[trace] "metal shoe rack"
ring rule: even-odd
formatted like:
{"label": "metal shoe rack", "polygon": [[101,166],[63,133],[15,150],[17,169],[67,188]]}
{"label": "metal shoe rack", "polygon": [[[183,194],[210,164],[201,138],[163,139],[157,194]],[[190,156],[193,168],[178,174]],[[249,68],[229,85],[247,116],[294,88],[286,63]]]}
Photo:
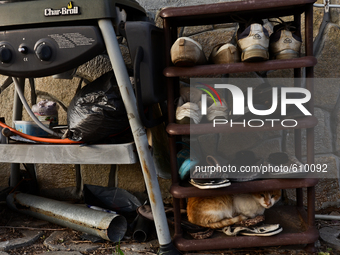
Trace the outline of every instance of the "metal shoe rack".
{"label": "metal shoe rack", "polygon": [[[249,128],[240,129],[224,125],[223,130],[213,130],[209,124],[198,124],[193,126],[175,123],[175,107],[172,103],[179,92],[179,77],[200,77],[230,73],[235,73],[284,69],[294,69],[294,77],[301,77],[301,68],[306,68],[306,78],[313,78],[313,67],[318,62],[313,55],[313,6],[314,0],[252,0],[183,7],[166,8],[161,11],[160,15],[163,19],[163,23],[165,35],[166,59],[167,66],[162,73],[167,77],[169,123],[166,129],[169,135],[172,176],[172,185],[171,189],[175,211],[175,232],[173,241],[177,248],[184,251],[197,250],[236,248],[303,244],[307,244],[306,249],[310,252],[315,250],[314,243],[318,238],[318,232],[314,225],[315,197],[315,186],[318,179],[270,179],[239,183],[233,183],[228,187],[211,190],[201,190],[192,186],[181,185],[178,174],[176,142],[179,135],[200,134],[218,132],[250,132]],[[176,67],[171,64],[170,49],[177,37],[178,27],[228,23],[233,23],[231,15],[246,18],[255,14],[262,19],[289,16],[293,15],[296,22],[301,23],[301,15],[305,14],[305,56],[296,59],[280,60],[271,60],[254,63],[240,63],[216,65],[205,65],[190,67]],[[202,240],[195,240],[182,231],[180,210],[182,199],[195,196],[207,197],[225,194],[264,191],[274,189],[296,189],[297,205],[292,207],[286,206],[275,214],[275,221],[283,226],[284,231],[276,236],[266,237],[255,237],[243,236],[229,237],[215,233],[212,237]],[[301,129],[307,129],[307,164],[314,163],[314,129],[318,120],[314,117],[305,117],[298,120],[298,124],[295,128],[295,151],[297,159],[301,159]],[[310,90],[313,96],[313,79],[306,79],[306,88]],[[303,205],[303,188],[307,188],[307,211]],[[281,127],[275,128],[268,126],[263,126],[262,131],[285,129]],[[314,102],[312,98],[307,106],[310,112],[313,113]],[[288,222],[284,222],[283,211],[289,214]],[[289,226],[296,219],[293,229]]]}

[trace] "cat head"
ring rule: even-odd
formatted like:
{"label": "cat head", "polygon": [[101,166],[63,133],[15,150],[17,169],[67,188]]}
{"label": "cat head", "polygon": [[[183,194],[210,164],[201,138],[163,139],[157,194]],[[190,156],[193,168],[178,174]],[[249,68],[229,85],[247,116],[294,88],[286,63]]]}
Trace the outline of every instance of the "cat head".
{"label": "cat head", "polygon": [[267,209],[273,206],[276,202],[280,200],[281,196],[281,190],[271,190],[273,191],[269,191],[259,192],[253,193],[254,197],[261,205],[262,206]]}

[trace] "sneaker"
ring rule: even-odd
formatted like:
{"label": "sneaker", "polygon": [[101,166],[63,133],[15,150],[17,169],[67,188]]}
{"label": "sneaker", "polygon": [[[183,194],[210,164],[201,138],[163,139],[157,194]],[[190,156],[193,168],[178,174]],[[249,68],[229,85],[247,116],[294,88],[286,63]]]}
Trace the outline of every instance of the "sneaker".
{"label": "sneaker", "polygon": [[278,224],[263,224],[259,226],[245,227],[239,227],[229,226],[222,229],[222,232],[229,236],[235,236],[238,234],[252,236],[270,236],[275,235],[281,232],[282,232],[283,228]]}
{"label": "sneaker", "polygon": [[199,124],[202,118],[201,111],[200,107],[196,104],[191,102],[186,102],[185,104],[183,100],[180,96],[176,110],[176,123],[181,124]]}
{"label": "sneaker", "polygon": [[226,64],[240,62],[240,59],[239,52],[236,46],[230,43],[225,43],[227,44],[221,44],[217,45],[213,48],[209,58],[209,62],[215,64]]}
{"label": "sneaker", "polygon": [[172,46],[170,51],[172,63],[176,66],[192,66],[196,65],[205,64],[207,61],[201,45],[199,43],[188,37],[179,37]]}
{"label": "sneaker", "polygon": [[222,97],[221,102],[215,102],[209,97],[208,96],[207,101],[208,105],[210,105],[207,109],[207,113],[206,117],[209,122],[212,122],[214,119],[219,118],[227,119],[228,117],[228,109],[227,104],[223,98]]}
{"label": "sneaker", "polygon": [[188,124],[192,123],[199,124],[202,118],[201,110],[198,104],[199,99],[200,100],[202,92],[201,90],[191,87],[184,87],[183,85],[180,89],[180,96],[178,100],[176,111],[176,123],[181,124]]}
{"label": "sneaker", "polygon": [[281,23],[275,26],[274,27],[273,32],[270,37],[270,52],[273,59],[287,59],[298,58],[300,55],[300,51],[302,40],[300,35],[296,28],[294,22],[285,22],[280,19]]}
{"label": "sneaker", "polygon": [[241,61],[252,62],[267,60],[269,59],[269,54],[268,50],[269,44],[269,34],[266,28],[263,28],[262,21],[258,21],[262,23],[253,23],[246,27],[240,24],[237,34],[237,43],[242,52],[241,55]]}

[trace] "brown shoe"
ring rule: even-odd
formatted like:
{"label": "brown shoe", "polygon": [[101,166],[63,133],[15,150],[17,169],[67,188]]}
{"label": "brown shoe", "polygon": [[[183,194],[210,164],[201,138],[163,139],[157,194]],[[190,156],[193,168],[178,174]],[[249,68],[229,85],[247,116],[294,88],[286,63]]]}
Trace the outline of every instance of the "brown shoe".
{"label": "brown shoe", "polygon": [[172,46],[170,51],[172,63],[176,66],[192,66],[196,65],[205,64],[207,61],[201,46],[199,43],[188,37],[179,37]]}
{"label": "brown shoe", "polygon": [[236,46],[230,43],[225,43],[227,44],[220,44],[215,46],[212,51],[209,58],[209,62],[213,63],[214,64],[226,64],[240,62],[240,57],[239,52]]}

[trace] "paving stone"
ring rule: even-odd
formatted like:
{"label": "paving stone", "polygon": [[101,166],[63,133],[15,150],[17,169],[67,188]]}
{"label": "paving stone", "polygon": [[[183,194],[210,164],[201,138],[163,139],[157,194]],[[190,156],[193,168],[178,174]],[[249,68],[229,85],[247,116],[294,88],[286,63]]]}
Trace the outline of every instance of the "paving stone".
{"label": "paving stone", "polygon": [[0,251],[0,255],[10,255],[8,253]]}
{"label": "paving stone", "polygon": [[21,232],[24,236],[24,237],[6,241],[0,242],[0,251],[7,251],[13,249],[24,247],[31,245],[41,236],[43,235],[43,232],[41,231],[35,231],[26,230]]}
{"label": "paving stone", "polygon": [[57,244],[59,239],[65,239],[67,232],[63,231],[54,231],[49,237],[45,239],[44,244],[48,248],[53,251],[70,251],[89,252],[94,251],[100,247],[100,245],[96,245],[87,243],[77,244],[72,244],[68,245],[64,244]]}
{"label": "paving stone", "polygon": [[329,246],[338,251],[340,251],[340,239],[338,238],[340,234],[340,228],[330,227],[324,227],[319,230],[320,238],[328,244]]}
{"label": "paving stone", "polygon": [[142,254],[140,253],[146,254],[144,253],[152,254],[155,252],[157,252],[159,245],[158,240],[152,240],[152,241],[145,243],[125,244],[127,245],[122,244],[120,248],[124,253],[125,255],[129,255]]}
{"label": "paving stone", "polygon": [[[77,251],[50,251],[48,252],[43,253],[40,255],[81,255],[83,254]],[[1,252],[0,254],[1,255]]]}

